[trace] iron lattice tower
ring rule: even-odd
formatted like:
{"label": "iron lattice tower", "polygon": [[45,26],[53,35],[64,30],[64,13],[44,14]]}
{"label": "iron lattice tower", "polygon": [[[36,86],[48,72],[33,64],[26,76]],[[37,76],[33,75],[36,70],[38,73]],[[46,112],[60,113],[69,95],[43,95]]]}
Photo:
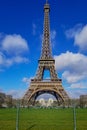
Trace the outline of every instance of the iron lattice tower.
{"label": "iron lattice tower", "polygon": [[46,3],[44,7],[44,24],[43,35],[42,50],[41,57],[39,61],[39,65],[38,70],[36,75],[36,79],[40,81],[43,80],[44,70],[46,70],[46,69],[50,71],[51,80],[54,81],[52,80],[57,80],[58,79],[57,76],[55,69],[55,63],[54,65],[55,61],[54,58],[53,60],[50,44],[50,30],[49,15],[50,7],[48,3]]}
{"label": "iron lattice tower", "polygon": [[[67,94],[62,86],[62,80],[57,77],[57,74],[55,68],[55,61],[52,56],[52,53],[50,45],[51,45],[50,40],[50,22],[49,17],[50,7],[47,1],[46,0],[46,4],[44,6],[44,24],[43,33],[42,48],[40,60],[38,60],[38,67],[35,78],[33,79],[31,79],[30,87],[29,88],[25,94],[23,98],[24,101],[30,105],[30,104],[34,104],[35,101],[38,96],[44,93],[48,93],[54,95],[56,98],[58,102],[59,103],[63,102],[68,99],[69,99],[68,95]],[[45,81],[43,80],[44,72],[45,70],[49,70],[50,74],[50,81]]]}

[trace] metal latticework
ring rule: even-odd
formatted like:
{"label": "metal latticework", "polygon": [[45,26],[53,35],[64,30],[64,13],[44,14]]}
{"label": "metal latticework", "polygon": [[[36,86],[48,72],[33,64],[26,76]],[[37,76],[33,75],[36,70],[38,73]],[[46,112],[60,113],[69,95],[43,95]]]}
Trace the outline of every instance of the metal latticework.
{"label": "metal latticework", "polygon": [[51,81],[52,80],[57,80],[58,79],[57,76],[55,69],[55,60],[53,59],[50,45],[50,26],[49,17],[50,7],[48,3],[46,3],[44,7],[44,22],[43,37],[42,46],[41,57],[39,61],[38,69],[36,75],[35,79],[40,80],[38,81],[43,80],[44,70],[49,70],[50,74]]}
{"label": "metal latticework", "polygon": [[52,54],[50,44],[50,29],[49,16],[50,7],[49,4],[45,4],[44,9],[44,24],[43,37],[42,51],[41,58],[43,60],[52,59]]}
{"label": "metal latticework", "polygon": [[[31,80],[31,83],[29,88],[25,95],[24,94],[23,100],[26,100],[28,104],[33,104],[37,97],[42,94],[44,93],[48,93],[54,95],[58,101],[60,104],[60,102],[64,102],[65,100],[69,99],[68,95],[67,94],[62,86],[62,80],[57,77],[57,74],[55,68],[55,60],[53,59],[50,45],[50,24],[49,17],[50,7],[47,1],[46,0],[46,4],[44,6],[44,24],[43,33],[42,48],[40,60],[38,60],[38,67],[35,78]],[[50,74],[50,81],[43,81],[44,72],[45,70],[49,70]]]}

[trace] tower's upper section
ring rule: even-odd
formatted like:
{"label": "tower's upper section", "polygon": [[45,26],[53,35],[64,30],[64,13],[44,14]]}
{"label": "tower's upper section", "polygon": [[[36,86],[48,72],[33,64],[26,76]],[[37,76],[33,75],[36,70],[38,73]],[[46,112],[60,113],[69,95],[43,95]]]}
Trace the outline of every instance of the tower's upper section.
{"label": "tower's upper section", "polygon": [[46,4],[44,6],[44,22],[43,35],[42,47],[41,58],[40,60],[53,60],[52,55],[50,44],[50,22],[49,17],[50,7],[47,1],[46,0]]}
{"label": "tower's upper section", "polygon": [[44,6],[44,12],[49,12],[50,11],[50,7],[48,3],[46,1],[46,4]]}

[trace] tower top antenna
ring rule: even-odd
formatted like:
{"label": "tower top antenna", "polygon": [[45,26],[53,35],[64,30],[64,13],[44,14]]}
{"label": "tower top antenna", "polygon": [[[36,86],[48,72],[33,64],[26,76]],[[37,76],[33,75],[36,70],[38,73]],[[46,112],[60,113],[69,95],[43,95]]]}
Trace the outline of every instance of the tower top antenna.
{"label": "tower top antenna", "polygon": [[48,2],[48,0],[46,0],[46,5]]}

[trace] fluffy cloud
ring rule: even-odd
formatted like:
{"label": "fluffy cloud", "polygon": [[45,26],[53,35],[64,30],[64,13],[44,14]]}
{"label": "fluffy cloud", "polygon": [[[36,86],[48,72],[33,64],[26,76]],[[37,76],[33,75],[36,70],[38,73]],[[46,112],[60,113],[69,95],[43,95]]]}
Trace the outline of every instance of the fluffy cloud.
{"label": "fluffy cloud", "polygon": [[23,82],[29,85],[31,78],[24,77],[22,80],[22,82]]}
{"label": "fluffy cloud", "polygon": [[[0,66],[7,67],[8,67],[16,63],[19,64],[20,63],[24,63],[28,62],[28,59],[26,57],[18,56],[13,57],[9,58],[5,57],[4,55],[0,55]],[[1,70],[2,70],[2,69],[1,68]]]}
{"label": "fluffy cloud", "polygon": [[4,62],[4,56],[2,52],[0,52],[0,64],[1,66]]}
{"label": "fluffy cloud", "polygon": [[79,89],[70,89],[70,91],[68,91],[68,94],[70,98],[79,98],[81,94],[82,95],[87,95],[87,89],[81,89],[77,88]]}
{"label": "fluffy cloud", "polygon": [[87,82],[85,82],[82,80],[81,82],[73,83],[69,84],[69,87],[67,87],[67,92],[70,98],[79,98],[81,94],[82,95],[87,95],[87,89],[86,85],[87,87]]}
{"label": "fluffy cloud", "polygon": [[54,31],[51,31],[51,39],[54,40],[56,36],[56,30],[52,30]]}
{"label": "fluffy cloud", "polygon": [[28,59],[24,57],[18,56],[8,59],[6,59],[5,62],[7,65],[8,66],[10,66],[16,63],[19,64],[20,63],[24,63],[28,62]]}
{"label": "fluffy cloud", "polygon": [[56,43],[56,34],[57,34],[56,30],[51,30],[51,37],[50,35],[51,39],[51,43],[53,44],[51,44],[52,48],[54,48]]}
{"label": "fluffy cloud", "polygon": [[27,85],[22,85],[25,86],[21,88],[20,86],[20,88],[16,90],[17,89],[12,89],[6,92],[5,93],[9,95],[12,95],[13,98],[23,98],[24,94],[25,94],[29,87],[30,82],[33,77],[29,78],[25,77],[22,79],[22,83],[23,82]]}
{"label": "fluffy cloud", "polygon": [[27,78],[29,77],[24,77],[22,80],[22,82],[26,83],[28,86],[30,83],[31,79],[34,79],[34,77]]}
{"label": "fluffy cloud", "polygon": [[74,43],[75,45],[80,46],[78,47],[82,50],[87,50],[87,25],[84,26],[80,25],[76,25],[75,27],[66,31],[66,36],[69,38],[74,38]]}
{"label": "fluffy cloud", "polygon": [[78,24],[76,25],[72,28],[69,29],[65,31],[65,34],[67,38],[74,38],[77,33],[81,32],[82,28],[82,24]]}
{"label": "fluffy cloud", "polygon": [[22,98],[24,96],[25,90],[23,89],[15,90],[14,88],[13,90],[9,90],[9,91],[5,93],[8,95],[12,95],[13,98]]}
{"label": "fluffy cloud", "polygon": [[68,83],[71,83],[76,82],[83,79],[87,78],[87,57],[85,55],[78,53],[67,52],[69,51],[65,52],[67,53],[62,53],[62,54],[58,56],[54,56],[54,58],[56,62],[55,61],[56,69],[59,70],[64,71],[62,75],[63,78],[67,80]]}
{"label": "fluffy cloud", "polygon": [[82,82],[78,82],[80,83],[75,83],[71,84],[70,88],[76,88],[76,89],[80,88],[81,89],[86,88],[87,84],[86,84]]}
{"label": "fluffy cloud", "polygon": [[68,83],[71,83],[76,82],[85,78],[85,76],[83,75],[81,75],[78,73],[73,72],[73,73],[69,71],[64,71],[63,75],[62,73],[62,78],[66,80],[67,80]]}
{"label": "fluffy cloud", "polygon": [[83,50],[87,49],[87,25],[85,26],[84,26],[80,32],[76,34],[75,39],[75,44],[77,45]]}
{"label": "fluffy cloud", "polygon": [[2,41],[2,47],[1,45],[2,50],[6,51],[8,54],[13,54],[17,55],[23,53],[25,52],[23,51],[28,51],[28,46],[27,42],[23,37],[22,39],[21,35],[17,35],[16,34],[12,35],[9,35],[5,36],[5,37]]}
{"label": "fluffy cloud", "polygon": [[3,36],[3,38],[0,42],[0,71],[4,69],[1,68],[6,67],[8,67],[16,63],[17,64],[21,63],[25,63],[29,61],[28,60],[25,56],[23,56],[25,52],[29,50],[27,42],[24,38],[21,37],[21,35],[17,35],[15,34],[13,35],[9,35]]}

